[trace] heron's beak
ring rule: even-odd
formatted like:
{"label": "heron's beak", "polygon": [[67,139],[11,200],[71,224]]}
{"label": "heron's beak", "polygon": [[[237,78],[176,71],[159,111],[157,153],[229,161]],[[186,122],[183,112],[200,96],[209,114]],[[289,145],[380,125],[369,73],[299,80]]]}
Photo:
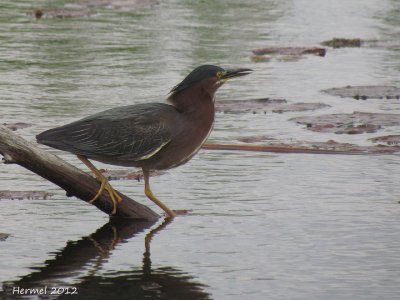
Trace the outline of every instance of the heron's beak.
{"label": "heron's beak", "polygon": [[221,73],[219,77],[219,80],[225,81],[229,79],[246,75],[250,74],[253,70],[245,68],[241,68],[239,69],[228,69]]}

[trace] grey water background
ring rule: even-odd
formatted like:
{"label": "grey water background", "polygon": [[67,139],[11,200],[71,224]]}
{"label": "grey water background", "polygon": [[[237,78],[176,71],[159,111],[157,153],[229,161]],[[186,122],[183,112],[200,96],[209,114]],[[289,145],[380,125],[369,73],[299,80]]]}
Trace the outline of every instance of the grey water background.
{"label": "grey water background", "polygon": [[[376,134],[342,135],[310,132],[287,119],[296,116],[358,111],[400,113],[399,100],[357,100],[334,97],[319,92],[323,89],[351,85],[399,85],[400,51],[382,48],[359,48],[329,49],[326,57],[311,56],[295,61],[250,62],[251,49],[268,46],[317,46],[321,41],[337,37],[375,39],[398,42],[400,38],[400,4],[397,0],[335,1],[306,0],[200,1],[179,0],[161,1],[159,5],[135,10],[111,7],[96,7],[97,14],[90,17],[36,20],[25,13],[37,7],[72,5],[70,1],[20,1],[2,0],[0,4],[0,122],[27,122],[35,125],[17,132],[30,141],[41,131],[111,107],[153,101],[163,101],[169,90],[196,66],[204,63],[253,68],[254,74],[227,83],[218,93],[217,100],[267,97],[284,98],[291,102],[323,102],[333,107],[311,112],[295,112],[280,114],[218,114],[210,141],[231,143],[244,136],[267,135],[285,142],[293,140],[325,141],[330,139],[367,145],[369,137],[398,133],[399,127],[387,127]],[[145,226],[131,237],[109,248],[109,255],[100,262],[92,257],[75,270],[46,276],[46,285],[78,287],[79,295],[73,298],[100,299],[108,293],[118,299],[400,299],[400,181],[398,156],[360,156],[253,153],[203,150],[185,166],[151,179],[154,192],[172,208],[192,210],[188,215],[179,217],[154,235],[151,242],[151,265],[145,262],[145,239],[151,229]],[[0,200],[0,231],[11,235],[6,241],[0,242],[0,283],[13,286],[49,265],[53,259],[71,266],[60,253],[68,254],[67,248],[77,246],[71,258],[81,259],[90,236],[108,222],[108,217],[93,207],[73,198],[67,198],[59,188],[18,166],[0,165],[0,190],[44,190],[55,194],[48,200]],[[117,189],[159,212],[143,195],[143,182],[113,181]],[[49,150],[75,165],[84,168],[73,155],[54,150]],[[146,279],[149,272],[160,279]],[[100,167],[112,169],[117,167],[96,164]]]}

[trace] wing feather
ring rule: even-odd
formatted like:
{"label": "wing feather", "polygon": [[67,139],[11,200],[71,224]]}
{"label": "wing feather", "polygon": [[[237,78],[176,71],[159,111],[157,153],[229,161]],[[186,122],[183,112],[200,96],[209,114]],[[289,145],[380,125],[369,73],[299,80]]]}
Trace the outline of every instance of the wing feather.
{"label": "wing feather", "polygon": [[43,132],[37,136],[38,142],[59,149],[86,156],[90,158],[99,159],[116,159],[139,160],[146,159],[155,154],[171,141],[173,134],[171,130],[168,116],[174,117],[176,113],[175,108],[167,104],[155,103],[121,107],[106,111],[83,119],[60,127]]}

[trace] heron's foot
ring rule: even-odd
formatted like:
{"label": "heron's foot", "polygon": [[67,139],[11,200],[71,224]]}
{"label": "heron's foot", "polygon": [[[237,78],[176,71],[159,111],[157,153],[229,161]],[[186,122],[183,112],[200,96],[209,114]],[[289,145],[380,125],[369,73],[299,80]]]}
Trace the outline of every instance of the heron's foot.
{"label": "heron's foot", "polygon": [[110,244],[104,245],[103,245],[95,239],[92,235],[89,238],[90,242],[91,240],[94,246],[97,250],[99,254],[102,259],[107,258],[112,250],[114,249],[116,245],[122,241],[122,239],[118,237],[117,229],[113,226],[111,226],[111,229],[113,233],[113,237],[111,240]]}
{"label": "heron's foot", "polygon": [[113,209],[111,214],[114,215],[116,212],[118,203],[122,202],[122,198],[120,196],[114,189],[105,177],[101,179],[101,186],[99,190],[93,199],[90,200],[89,203],[93,203],[94,201],[98,199],[98,198],[105,189],[108,192],[112,202],[113,202]]}
{"label": "heron's foot", "polygon": [[172,218],[176,217],[176,215],[174,211],[169,208],[156,197],[151,190],[149,185],[148,184],[148,179],[147,181],[145,177],[145,195],[152,201],[162,209],[164,210],[164,212],[168,215],[166,216]]}

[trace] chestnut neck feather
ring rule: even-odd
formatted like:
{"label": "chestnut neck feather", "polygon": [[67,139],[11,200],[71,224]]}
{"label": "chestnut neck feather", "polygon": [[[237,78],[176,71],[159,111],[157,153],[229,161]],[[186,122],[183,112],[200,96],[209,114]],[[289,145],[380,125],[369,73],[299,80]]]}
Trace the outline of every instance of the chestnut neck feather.
{"label": "chestnut neck feather", "polygon": [[189,88],[170,95],[167,100],[170,103],[181,113],[200,113],[211,104],[214,109],[214,100],[215,90],[203,85],[199,83]]}

